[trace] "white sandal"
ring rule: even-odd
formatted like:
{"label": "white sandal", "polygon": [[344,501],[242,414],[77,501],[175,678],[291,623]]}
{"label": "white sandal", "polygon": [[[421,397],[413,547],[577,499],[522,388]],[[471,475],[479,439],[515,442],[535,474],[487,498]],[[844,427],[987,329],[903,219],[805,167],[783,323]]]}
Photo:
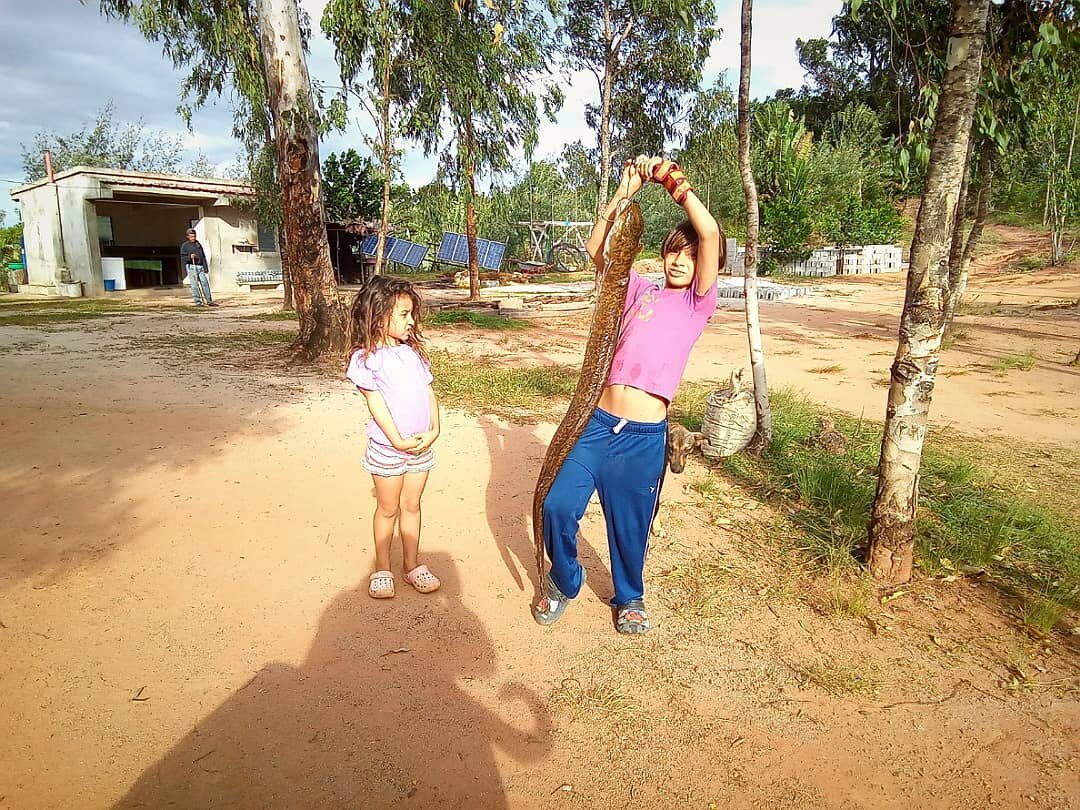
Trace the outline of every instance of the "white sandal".
{"label": "white sandal", "polygon": [[426,565],[419,565],[405,575],[405,579],[420,593],[430,593],[438,590],[441,585],[440,580],[430,571]]}
{"label": "white sandal", "polygon": [[382,570],[371,573],[369,580],[369,596],[376,599],[383,599],[395,597],[395,587],[393,574],[387,570]]}

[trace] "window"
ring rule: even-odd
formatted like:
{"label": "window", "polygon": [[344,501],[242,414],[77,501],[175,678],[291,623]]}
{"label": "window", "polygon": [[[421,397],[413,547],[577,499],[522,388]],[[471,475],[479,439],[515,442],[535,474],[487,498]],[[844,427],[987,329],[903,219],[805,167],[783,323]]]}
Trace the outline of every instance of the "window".
{"label": "window", "polygon": [[258,233],[258,250],[261,252],[278,252],[276,229],[264,226],[260,223],[257,227]]}
{"label": "window", "polygon": [[97,215],[98,237],[99,243],[107,245],[112,245],[114,238],[112,224],[112,218],[108,216]]}

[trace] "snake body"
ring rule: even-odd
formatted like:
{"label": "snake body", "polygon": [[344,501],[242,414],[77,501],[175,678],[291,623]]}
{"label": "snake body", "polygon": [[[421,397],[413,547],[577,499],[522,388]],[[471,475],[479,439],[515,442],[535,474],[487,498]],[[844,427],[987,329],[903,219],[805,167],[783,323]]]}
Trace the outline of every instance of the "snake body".
{"label": "snake body", "polygon": [[630,270],[639,249],[644,226],[640,206],[634,199],[622,200],[617,210],[604,247],[604,268],[598,283],[597,299],[578,383],[566,413],[558,427],[547,450],[537,481],[533,503],[533,526],[538,578],[542,590],[545,550],[543,528],[543,504],[555,479],[572,448],[582,434],[596,406],[608,378],[620,333]]}

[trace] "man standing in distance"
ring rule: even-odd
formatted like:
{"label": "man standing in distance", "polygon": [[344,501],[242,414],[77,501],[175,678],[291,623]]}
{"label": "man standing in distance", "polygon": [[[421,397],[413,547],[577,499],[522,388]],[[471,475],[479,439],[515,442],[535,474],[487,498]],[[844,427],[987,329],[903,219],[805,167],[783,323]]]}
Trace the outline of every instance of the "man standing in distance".
{"label": "man standing in distance", "polygon": [[186,232],[186,241],[180,246],[181,264],[186,270],[190,281],[193,300],[196,306],[200,306],[204,303],[208,306],[218,306],[212,299],[208,275],[208,262],[202,245],[197,241],[195,229],[189,228]]}

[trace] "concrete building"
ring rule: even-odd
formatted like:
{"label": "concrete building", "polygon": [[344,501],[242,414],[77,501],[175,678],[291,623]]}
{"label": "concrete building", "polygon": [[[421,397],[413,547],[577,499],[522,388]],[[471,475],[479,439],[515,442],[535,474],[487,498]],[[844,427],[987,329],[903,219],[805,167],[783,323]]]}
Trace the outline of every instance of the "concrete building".
{"label": "concrete building", "polygon": [[87,167],[76,167],[56,174],[53,180],[43,179],[14,189],[10,195],[19,203],[24,229],[27,281],[20,291],[49,295],[104,296],[107,279],[118,289],[188,284],[179,264],[179,248],[188,227],[194,227],[209,259],[211,286],[215,293],[245,291],[254,285],[278,286],[281,280],[281,264],[275,232],[262,227],[241,203],[254,197],[254,189],[238,181]]}

